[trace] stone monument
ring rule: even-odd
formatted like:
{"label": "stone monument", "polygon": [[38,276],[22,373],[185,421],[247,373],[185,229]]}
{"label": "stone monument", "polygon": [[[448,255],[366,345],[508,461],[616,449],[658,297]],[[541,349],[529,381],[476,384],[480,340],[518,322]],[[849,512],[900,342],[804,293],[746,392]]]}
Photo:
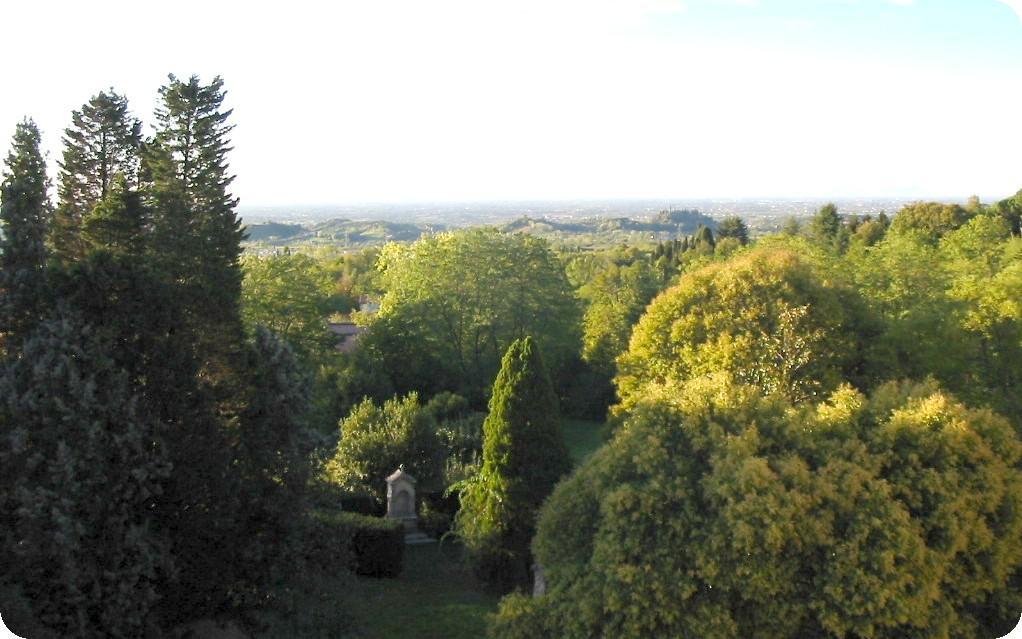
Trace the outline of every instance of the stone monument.
{"label": "stone monument", "polygon": [[386,478],[387,486],[387,510],[386,517],[401,521],[407,531],[415,531],[417,527],[417,521],[415,491],[415,480],[412,476],[405,472],[403,466]]}

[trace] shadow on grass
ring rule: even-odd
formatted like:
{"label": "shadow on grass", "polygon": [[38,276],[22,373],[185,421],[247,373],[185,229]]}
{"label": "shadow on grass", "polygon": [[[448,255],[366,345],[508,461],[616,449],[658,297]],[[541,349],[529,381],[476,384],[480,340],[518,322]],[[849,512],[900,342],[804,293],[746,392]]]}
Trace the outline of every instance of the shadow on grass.
{"label": "shadow on grass", "polygon": [[357,637],[368,639],[394,639],[412,637],[419,639],[480,639],[486,636],[487,616],[495,612],[500,596],[486,591],[479,585],[461,556],[460,547],[445,541],[443,545],[431,544],[406,547],[404,572],[396,579],[358,578],[360,607],[356,612]]}

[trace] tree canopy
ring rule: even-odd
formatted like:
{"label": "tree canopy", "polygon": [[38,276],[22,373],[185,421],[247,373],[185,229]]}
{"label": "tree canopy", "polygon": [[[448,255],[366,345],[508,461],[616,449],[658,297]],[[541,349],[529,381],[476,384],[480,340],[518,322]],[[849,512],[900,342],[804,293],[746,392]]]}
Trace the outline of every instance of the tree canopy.
{"label": "tree canopy", "polygon": [[242,318],[251,332],[257,326],[264,326],[286,340],[304,356],[321,355],[333,346],[334,338],[328,331],[326,320],[329,312],[333,286],[320,262],[306,255],[295,253],[263,257],[247,256],[241,262],[244,273],[242,292]]}
{"label": "tree canopy", "polygon": [[684,274],[679,284],[656,297],[634,330],[628,351],[619,359],[618,391],[624,406],[630,406],[655,386],[724,370],[764,391],[800,401],[826,394],[847,379],[868,387],[870,379],[869,337],[876,330],[852,289],[823,280],[811,263],[787,249],[758,250]]}
{"label": "tree canopy", "polygon": [[500,639],[536,636],[579,637],[875,637],[994,637],[1011,630],[1022,602],[1015,586],[1022,564],[1022,487],[1019,464],[1022,447],[1010,423],[988,411],[969,409],[931,383],[884,384],[868,398],[845,386],[820,404],[797,407],[778,397],[764,398],[758,390],[716,374],[667,388],[636,407],[617,436],[556,489],[541,513],[534,550],[546,573],[547,593],[535,599],[505,598],[493,635]]}
{"label": "tree canopy", "polygon": [[[434,363],[432,376],[448,379],[451,387],[434,389],[456,391],[479,402],[496,374],[505,351],[515,339],[531,334],[546,356],[555,375],[579,351],[578,308],[562,266],[546,242],[521,235],[505,234],[492,229],[475,229],[426,237],[410,245],[386,245],[380,257],[386,291],[379,314],[380,322],[372,327],[372,333],[388,333],[377,338],[384,341],[401,335],[414,359],[431,358]],[[418,365],[407,356],[393,360],[386,366],[400,378],[400,368]]]}
{"label": "tree canopy", "polygon": [[972,217],[972,213],[957,204],[948,204],[932,202],[917,202],[904,206],[894,218],[891,225],[891,230],[896,233],[904,233],[913,232],[918,233],[932,242],[936,242],[945,234],[962,226]]}

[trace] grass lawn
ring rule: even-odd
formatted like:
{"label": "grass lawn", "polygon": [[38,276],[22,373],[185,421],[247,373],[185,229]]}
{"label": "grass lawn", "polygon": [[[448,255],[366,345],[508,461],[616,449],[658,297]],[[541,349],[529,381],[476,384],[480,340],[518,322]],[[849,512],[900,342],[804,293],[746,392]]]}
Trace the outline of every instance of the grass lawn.
{"label": "grass lawn", "polygon": [[604,443],[600,436],[600,432],[603,426],[601,422],[567,419],[561,421],[562,432],[573,461],[577,465],[596,450]]}
{"label": "grass lawn", "polygon": [[487,615],[495,612],[500,596],[483,591],[461,558],[460,547],[445,541],[441,549],[440,544],[406,546],[404,570],[397,579],[358,578],[357,590],[349,600],[358,607],[354,611],[356,632],[352,635],[364,639],[480,639],[486,636]]}

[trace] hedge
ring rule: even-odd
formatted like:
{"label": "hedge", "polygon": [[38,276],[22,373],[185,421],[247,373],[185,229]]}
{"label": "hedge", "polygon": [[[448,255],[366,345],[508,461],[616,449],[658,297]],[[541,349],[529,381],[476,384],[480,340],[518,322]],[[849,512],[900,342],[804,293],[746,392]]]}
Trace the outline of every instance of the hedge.
{"label": "hedge", "polygon": [[320,534],[326,534],[343,543],[345,540],[348,553],[348,567],[359,575],[378,577],[397,577],[403,568],[404,541],[405,530],[401,523],[393,520],[369,516],[350,512],[317,510],[312,516],[322,525]]}

